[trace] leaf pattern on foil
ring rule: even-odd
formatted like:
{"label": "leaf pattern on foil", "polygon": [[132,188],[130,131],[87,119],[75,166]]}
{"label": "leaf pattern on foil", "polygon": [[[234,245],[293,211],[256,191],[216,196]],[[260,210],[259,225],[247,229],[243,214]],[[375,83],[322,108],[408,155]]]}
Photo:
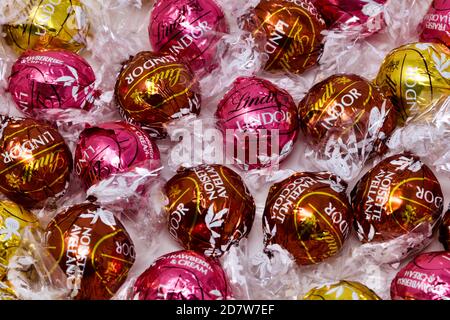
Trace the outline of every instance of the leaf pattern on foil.
{"label": "leaf pattern on foil", "polygon": [[4,224],[5,228],[4,229],[0,229],[0,236],[4,235],[3,241],[7,241],[11,239],[14,235],[20,238],[20,233],[18,232],[20,228],[20,225],[18,221],[12,218],[9,217],[4,220]]}
{"label": "leaf pattern on foil", "polygon": [[214,210],[214,204],[211,204],[205,217],[205,222],[207,229],[211,232],[211,236],[209,242],[211,247],[205,250],[204,254],[208,256],[214,256],[219,255],[223,252],[220,249],[216,248],[216,239],[221,237],[221,235],[213,229],[222,227],[224,222],[223,216],[227,214],[229,209],[225,208],[216,213]]}
{"label": "leaf pattern on foil", "polygon": [[413,172],[417,172],[422,168],[423,164],[420,160],[416,161],[414,161],[414,159],[415,158],[402,156],[398,159],[393,160],[389,163],[397,167],[395,171],[403,171],[407,169]]}
{"label": "leaf pattern on foil", "polygon": [[103,208],[99,208],[95,211],[90,211],[89,209],[87,214],[81,214],[80,217],[83,218],[90,218],[92,219],[90,224],[95,224],[100,218],[100,221],[104,224],[108,226],[114,226],[116,225],[116,221],[113,213],[107,210],[101,209]]}
{"label": "leaf pattern on foil", "polygon": [[277,232],[277,225],[275,224],[272,230],[268,221],[267,217],[264,217],[264,242],[267,242],[274,238]]}
{"label": "leaf pattern on foil", "polygon": [[433,51],[432,56],[433,61],[435,64],[436,69],[440,74],[441,76],[446,79],[450,79],[450,60],[447,55],[443,53],[439,56],[435,53]]}

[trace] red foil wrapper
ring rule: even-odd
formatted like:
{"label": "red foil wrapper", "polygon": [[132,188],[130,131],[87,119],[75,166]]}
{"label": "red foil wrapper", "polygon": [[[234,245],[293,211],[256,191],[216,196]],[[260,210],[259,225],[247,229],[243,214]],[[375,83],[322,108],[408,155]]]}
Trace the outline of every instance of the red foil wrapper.
{"label": "red foil wrapper", "polygon": [[449,209],[445,215],[442,223],[440,229],[440,234],[439,238],[440,242],[444,245],[445,250],[450,251],[450,207]]}
{"label": "red foil wrapper", "polygon": [[27,118],[13,118],[0,116],[1,129],[0,136],[0,191],[13,201],[25,207],[41,207],[49,199],[57,199],[64,194],[68,186],[73,163],[71,153],[63,138],[55,128],[47,123]]}
{"label": "red foil wrapper", "polygon": [[9,90],[18,108],[24,113],[29,116],[42,116],[42,109],[83,109],[88,110],[92,107],[94,100],[95,75],[90,65],[80,56],[69,51],[57,50],[52,51],[27,51],[16,61],[12,68],[11,74],[9,78]]}
{"label": "red foil wrapper", "polygon": [[422,30],[420,37],[421,41],[430,42],[440,42],[444,44],[448,47],[450,47],[450,1],[446,0],[434,0],[420,27]]}
{"label": "red foil wrapper", "polygon": [[229,28],[222,9],[218,6],[214,0],[157,0],[151,14],[149,29],[150,43],[155,51],[165,51],[188,63],[195,71],[204,74],[213,70],[216,66],[214,59],[216,55],[217,44],[224,33],[228,33]]}
{"label": "red foil wrapper", "polygon": [[70,297],[77,300],[97,300],[110,299],[125,281],[129,271],[135,260],[135,251],[132,240],[123,226],[115,217],[113,213],[95,204],[87,203],[76,205],[57,215],[48,225],[46,231],[46,244],[49,252],[57,261],[51,271],[52,273],[59,266],[67,277],[67,286],[71,293]]}
{"label": "red foil wrapper", "polygon": [[325,22],[314,6],[307,0],[261,0],[258,5],[247,14],[239,18],[239,23],[243,29],[252,33],[256,40],[260,51],[263,52],[267,60],[264,69],[273,72],[283,71],[295,74],[300,74],[317,63],[322,53],[322,41],[323,37],[321,33],[326,27]]}
{"label": "red foil wrapper", "polygon": [[[355,219],[355,226],[359,239],[363,242],[383,242],[391,240],[419,229],[426,233],[424,237],[431,237],[443,210],[443,194],[438,180],[431,170],[420,161],[419,157],[408,153],[403,153],[385,159],[365,174],[357,184],[351,194]],[[421,228],[425,226],[426,232]]]}
{"label": "red foil wrapper", "polygon": [[94,127],[89,127],[83,131],[80,135],[75,154],[75,172],[82,180],[86,189],[114,174],[130,171],[134,168],[138,167],[153,171],[161,167],[160,154],[157,145],[148,137],[147,133],[137,127],[121,121],[101,124]]}
{"label": "red foil wrapper", "polygon": [[417,256],[401,270],[398,273],[391,283],[391,298],[394,300],[450,300],[450,252],[429,252]]}
{"label": "red foil wrapper", "polygon": [[313,2],[325,19],[328,25],[342,31],[356,31],[361,36],[365,36],[370,35],[380,30],[385,26],[384,15],[384,11],[387,0],[314,0]]}
{"label": "red foil wrapper", "polygon": [[180,168],[175,176],[168,181],[164,188],[168,201],[166,208],[168,215],[168,226],[170,234],[185,248],[201,252],[205,255],[219,257],[233,245],[237,245],[241,239],[249,234],[252,226],[255,214],[255,203],[253,198],[240,176],[232,170],[222,165],[202,165],[192,168]]}
{"label": "red foil wrapper", "polygon": [[186,250],[170,253],[160,257],[143,273],[139,276],[134,285],[133,290],[133,298],[139,300],[223,300],[228,299],[231,295],[226,276],[221,266],[218,261],[193,251]]}
{"label": "red foil wrapper", "polygon": [[341,249],[351,230],[352,218],[351,206],[346,195],[347,184],[336,176],[326,172],[315,173],[305,172],[295,174],[271,187],[266,201],[263,222],[264,241],[265,245],[278,244],[292,254],[298,264],[305,265],[318,263],[338,253]]}
{"label": "red foil wrapper", "polygon": [[201,98],[199,84],[190,69],[170,54],[149,52],[145,51],[137,54],[125,63],[118,77],[115,88],[115,94],[120,113],[128,122],[139,125],[153,137],[162,138],[166,136],[165,125],[170,121],[191,114],[199,114],[200,110]]}
{"label": "red foil wrapper", "polygon": [[359,76],[351,74],[341,74],[332,76],[314,85],[300,103],[298,108],[302,130],[307,138],[308,143],[318,152],[319,158],[328,157],[335,153],[352,155],[348,149],[352,150],[365,158],[374,153],[383,154],[387,149],[385,142],[396,127],[398,114],[389,99],[385,98],[378,88],[367,80]]}
{"label": "red foil wrapper", "polygon": [[[217,125],[225,137],[225,143],[229,143],[235,146],[232,156],[239,165],[247,170],[256,169],[269,166],[274,163],[278,163],[285,159],[292,150],[298,135],[298,117],[296,105],[288,92],[277,87],[269,81],[254,77],[238,77],[230,89],[219,103],[216,113]],[[274,135],[271,130],[277,130]],[[226,133],[231,131],[230,136]]]}

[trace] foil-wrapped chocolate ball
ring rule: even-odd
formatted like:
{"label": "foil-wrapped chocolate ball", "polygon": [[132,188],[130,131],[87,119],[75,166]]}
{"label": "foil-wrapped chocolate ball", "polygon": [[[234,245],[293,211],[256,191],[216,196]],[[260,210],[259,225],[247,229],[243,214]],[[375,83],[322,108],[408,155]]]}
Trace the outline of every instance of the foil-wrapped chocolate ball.
{"label": "foil-wrapped chocolate ball", "polygon": [[403,153],[384,159],[362,177],[352,191],[351,195],[355,220],[355,226],[359,239],[363,242],[385,242],[413,232],[420,230],[426,238],[431,236],[443,211],[443,195],[440,184],[433,172],[414,155],[409,153]]}
{"label": "foil-wrapped chocolate ball", "polygon": [[0,201],[0,280],[2,280],[6,274],[6,269],[11,258],[19,247],[23,239],[24,231],[28,228],[34,229],[39,227],[38,219],[33,214],[22,207],[8,200]]}
{"label": "foil-wrapped chocolate ball", "polygon": [[158,258],[148,269],[137,278],[133,288],[133,298],[139,300],[225,300],[231,297],[231,293],[226,276],[218,260],[203,255],[194,251],[188,250],[184,250],[167,254]]}
{"label": "foil-wrapped chocolate ball", "polygon": [[259,49],[263,54],[267,61],[265,64],[264,69],[271,72],[278,72],[282,71],[295,74],[300,74],[317,63],[322,53],[322,43],[323,35],[320,34],[326,27],[325,22],[316,9],[309,0],[261,0],[250,12],[239,18],[239,23],[242,29],[252,33],[257,43]]}
{"label": "foil-wrapped chocolate ball", "polygon": [[309,172],[295,173],[295,174],[271,187],[266,201],[263,220],[264,244],[269,245],[278,244],[289,252],[299,265],[315,264],[335,255],[340,251],[351,230],[352,216],[351,207],[345,193],[347,186],[340,178],[327,172],[313,173]]}
{"label": "foil-wrapped chocolate ball", "polygon": [[390,97],[398,109],[401,116],[399,119],[401,123],[405,122],[409,117],[414,117],[420,115],[443,96],[450,95],[450,64],[448,64],[450,57],[450,49],[441,44],[433,43],[412,43],[400,47],[390,52],[385,58],[381,66],[376,79],[376,83],[386,95]]}
{"label": "foil-wrapped chocolate ball", "polygon": [[78,52],[86,46],[86,39],[89,27],[84,6],[80,0],[29,0],[21,7],[22,11],[17,16],[15,20],[4,26],[3,30],[6,34],[6,41],[16,51],[20,53],[28,49],[51,49],[60,48],[69,50],[74,52]]}
{"label": "foil-wrapped chocolate ball", "polygon": [[394,300],[450,300],[450,252],[428,252],[417,256],[403,268],[399,271],[391,283],[391,298]]}
{"label": "foil-wrapped chocolate ball", "polygon": [[296,105],[289,93],[266,80],[255,77],[239,77],[233,82],[232,86],[219,103],[216,115],[218,128],[222,131],[226,144],[233,145],[231,152],[235,163],[247,170],[256,169],[281,162],[292,150],[298,135],[298,117]]}
{"label": "foil-wrapped chocolate ball", "polygon": [[115,88],[115,94],[121,114],[128,122],[139,125],[153,137],[161,138],[166,136],[165,125],[173,119],[178,119],[184,116],[192,114],[198,115],[200,111],[201,99],[199,83],[189,67],[170,54],[144,51],[137,54],[125,63],[118,77]]}
{"label": "foil-wrapped chocolate ball", "polygon": [[7,301],[18,300],[18,299],[15,292],[6,284],[2,282],[0,282],[0,301]]}
{"label": "foil-wrapped chocolate ball", "polygon": [[318,154],[332,154],[336,152],[348,152],[348,150],[340,150],[342,144],[345,148],[357,147],[356,153],[367,155],[378,153],[383,153],[387,149],[385,142],[396,127],[397,119],[397,114],[391,102],[369,81],[359,76],[352,74],[339,74],[330,77],[314,85],[300,103],[298,107],[301,127],[309,143]]}
{"label": "foil-wrapped chocolate ball", "polygon": [[358,282],[342,280],[338,282],[333,284],[332,284],[314,288],[309,291],[303,298],[303,300],[381,300],[381,298],[374,292],[370,289],[364,285]]}
{"label": "foil-wrapped chocolate ball", "polygon": [[444,216],[440,229],[439,241],[442,243],[445,249],[445,250],[450,251],[450,208],[449,209]]}
{"label": "foil-wrapped chocolate ball", "polygon": [[46,200],[59,198],[64,194],[68,186],[73,163],[71,153],[62,136],[54,127],[44,122],[27,118],[12,118],[4,116],[0,116],[1,131],[0,136],[0,191],[13,201],[26,207],[41,207]]}
{"label": "foil-wrapped chocolate ball", "polygon": [[94,100],[94,95],[95,75],[90,65],[80,56],[69,51],[58,50],[48,51],[32,51],[30,50],[21,55],[19,59],[14,63],[9,80],[9,90],[19,110],[28,116],[40,117],[43,109],[83,109],[88,110],[92,107]]}
{"label": "foil-wrapped chocolate ball", "polygon": [[99,300],[110,299],[126,280],[128,273],[134,262],[136,254],[133,243],[124,227],[112,212],[92,203],[86,203],[73,206],[58,214],[47,226],[45,237],[47,249],[56,261],[55,266],[49,271],[54,272],[59,266],[67,277],[67,287],[70,291],[70,297],[77,300]]}
{"label": "foil-wrapped chocolate ball", "polygon": [[115,122],[110,122],[87,128],[80,134],[75,153],[75,172],[82,181],[86,189],[116,173],[122,173],[130,171],[137,167],[146,169],[152,171],[160,168],[161,164],[159,150],[155,142],[150,139],[147,133],[135,126],[124,122],[119,121]]}
{"label": "foil-wrapped chocolate ball", "polygon": [[151,12],[150,23],[148,28],[150,40],[153,50],[158,51],[165,51],[189,64],[194,71],[204,74],[213,70],[216,66],[215,59],[217,48],[217,44],[224,33],[228,33],[229,27],[223,12],[214,0],[157,0]]}
{"label": "foil-wrapped chocolate ball", "polygon": [[428,12],[425,16],[422,22],[421,27],[422,31],[420,37],[420,41],[442,43],[448,47],[450,47],[450,2],[447,0],[434,0],[431,5]]}
{"label": "foil-wrapped chocolate ball", "polygon": [[357,32],[357,36],[368,36],[380,30],[385,25],[384,16],[385,5],[388,0],[313,0],[314,4],[323,16],[329,26],[343,32]]}
{"label": "foil-wrapped chocolate ball", "polygon": [[255,201],[240,176],[232,170],[222,165],[201,165],[193,168],[180,168],[177,173],[166,183],[164,190],[168,200],[166,211],[168,215],[168,224],[169,232],[184,248],[198,251],[208,256],[219,257],[232,246],[238,244],[240,240],[248,235],[251,229],[255,214]]}

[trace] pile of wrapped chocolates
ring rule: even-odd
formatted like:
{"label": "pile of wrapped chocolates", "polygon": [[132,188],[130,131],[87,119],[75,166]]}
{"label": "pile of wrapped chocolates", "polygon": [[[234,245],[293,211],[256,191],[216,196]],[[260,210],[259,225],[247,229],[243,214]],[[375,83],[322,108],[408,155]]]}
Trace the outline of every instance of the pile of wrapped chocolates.
{"label": "pile of wrapped chocolates", "polygon": [[230,299],[255,300],[450,300],[450,121],[450,1],[439,0],[1,0],[0,13],[0,300],[50,299],[55,300],[207,300]]}

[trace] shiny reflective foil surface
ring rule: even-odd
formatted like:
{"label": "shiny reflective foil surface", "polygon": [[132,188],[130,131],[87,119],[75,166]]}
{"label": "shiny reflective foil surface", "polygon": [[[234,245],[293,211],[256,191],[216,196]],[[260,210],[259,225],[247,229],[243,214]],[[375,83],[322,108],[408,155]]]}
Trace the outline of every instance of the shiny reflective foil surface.
{"label": "shiny reflective foil surface", "polygon": [[420,36],[421,41],[425,41],[441,43],[450,48],[450,1],[446,0],[433,0],[428,12],[425,16],[421,24],[422,32]]}
{"label": "shiny reflective foil surface", "polygon": [[197,251],[208,256],[218,257],[224,254],[232,245],[236,245],[250,233],[255,215],[255,201],[240,176],[235,172],[227,167],[220,165],[201,165],[191,168],[180,168],[177,173],[165,185],[164,190],[168,200],[166,207],[168,218],[168,226],[169,232],[184,248]]}
{"label": "shiny reflective foil surface", "polygon": [[25,8],[20,14],[17,20],[5,25],[3,30],[6,34],[6,41],[16,51],[20,53],[28,49],[53,49],[57,48],[66,49],[74,52],[78,52],[86,46],[86,39],[89,27],[84,6],[80,0],[28,0],[29,4]]}
{"label": "shiny reflective foil surface", "polygon": [[231,297],[231,293],[226,276],[218,260],[213,259],[196,252],[187,250],[170,253],[160,257],[143,273],[139,276],[134,285],[133,290],[133,298],[139,300],[225,300]]}
{"label": "shiny reflective foil surface", "polygon": [[391,298],[394,300],[450,300],[450,252],[430,252],[418,255],[402,269],[397,273],[396,277],[392,280],[391,287]]}
{"label": "shiny reflective foil surface", "polygon": [[305,296],[302,300],[381,300],[381,298],[374,292],[370,289],[364,285],[358,282],[342,280],[334,284],[326,285],[311,289]]}
{"label": "shiny reflective foil surface", "polygon": [[441,44],[431,43],[412,43],[400,47],[394,50],[386,56],[381,66],[375,82],[387,96],[391,98],[400,113],[399,123],[404,123],[408,118],[423,114],[429,106],[438,100],[442,97],[450,94],[450,63],[448,63],[450,56],[450,49]]}
{"label": "shiny reflective foil surface", "polygon": [[88,62],[80,56],[69,51],[63,50],[57,50],[35,51],[29,50],[20,56],[13,66],[11,72],[9,79],[9,90],[17,107],[27,116],[42,117],[42,109],[80,109],[89,110],[93,105],[94,100],[95,74]]}
{"label": "shiny reflective foil surface", "polygon": [[257,6],[251,9],[249,13],[239,18],[241,28],[252,33],[255,38],[259,48],[267,60],[264,69],[271,72],[278,72],[282,71],[294,74],[300,74],[317,63],[322,53],[322,37],[321,32],[326,29],[325,22],[314,6],[308,0],[297,0],[293,1],[281,0],[261,0]]}
{"label": "shiny reflective foil surface", "polygon": [[267,197],[263,219],[264,245],[278,244],[292,254],[298,264],[302,265],[315,264],[335,255],[341,250],[351,230],[352,220],[351,207],[345,192],[348,185],[339,178],[327,172],[314,173],[308,172],[294,174],[290,177],[272,186]]}
{"label": "shiny reflective foil surface", "polygon": [[[23,233],[26,228],[38,228],[39,224],[38,219],[33,214],[22,207],[8,200],[2,200],[0,203],[0,281],[5,277],[9,261],[19,247],[23,239]],[[0,284],[0,296],[2,296],[2,288]],[[8,292],[7,288],[3,288],[4,293]]]}
{"label": "shiny reflective foil surface", "polygon": [[1,116],[0,122],[3,129],[0,136],[0,192],[15,202],[27,207],[40,207],[48,200],[58,199],[64,194],[68,186],[73,164],[72,155],[62,136],[54,127],[45,122],[26,118],[12,118]]}
{"label": "shiny reflective foil surface", "polygon": [[124,227],[111,211],[91,203],[86,203],[73,206],[60,213],[51,221],[47,227],[45,235],[47,250],[57,262],[49,272],[53,272],[59,267],[67,277],[67,287],[70,291],[70,298],[78,300],[101,300],[110,299],[126,280],[130,269],[134,263],[136,254],[133,243]]}

